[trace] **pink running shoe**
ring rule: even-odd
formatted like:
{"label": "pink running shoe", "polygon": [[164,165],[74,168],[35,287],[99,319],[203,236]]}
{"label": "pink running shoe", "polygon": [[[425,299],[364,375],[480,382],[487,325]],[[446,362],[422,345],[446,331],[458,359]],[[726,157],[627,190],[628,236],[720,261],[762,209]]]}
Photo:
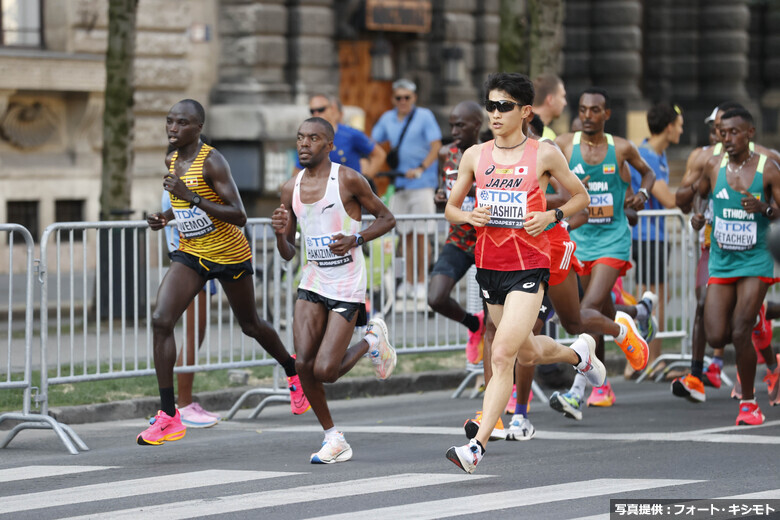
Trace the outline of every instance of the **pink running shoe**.
{"label": "pink running shoe", "polygon": [[181,417],[181,421],[185,426],[195,428],[208,428],[215,425],[219,422],[220,416],[209,412],[203,409],[199,403],[194,402],[186,406],[178,409]]}
{"label": "pink running shoe", "polygon": [[611,387],[611,385],[608,381],[602,386],[598,387],[594,387],[587,401],[587,406],[592,407],[594,406],[599,407],[611,407],[615,402],[615,395]]}
{"label": "pink running shoe", "polygon": [[300,415],[308,411],[311,407],[301,387],[299,376],[297,374],[287,378],[288,386],[290,393],[290,400],[292,413],[295,415]]}
{"label": "pink running shoe", "polygon": [[505,413],[507,414],[514,415],[516,407],[517,401],[517,391],[516,384],[513,384],[512,391],[511,395],[505,408]]}
{"label": "pink running shoe", "polygon": [[159,411],[150,421],[150,426],[136,437],[138,445],[160,445],[167,441],[170,442],[179,440],[185,436],[187,427],[182,424],[180,412],[177,410],[175,416],[171,417],[162,411]]}
{"label": "pink running shoe", "polygon": [[467,361],[471,364],[476,364],[482,359],[483,355],[482,349],[480,348],[480,344],[483,338],[485,330],[485,321],[484,310],[483,310],[475,314],[475,315],[479,321],[479,329],[475,332],[468,331],[468,341],[466,347],[466,353]]}

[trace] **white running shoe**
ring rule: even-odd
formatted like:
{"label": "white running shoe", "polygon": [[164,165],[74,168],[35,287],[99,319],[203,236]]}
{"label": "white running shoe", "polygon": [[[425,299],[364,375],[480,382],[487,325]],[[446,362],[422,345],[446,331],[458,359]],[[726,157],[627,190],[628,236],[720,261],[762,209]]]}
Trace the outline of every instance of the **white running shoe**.
{"label": "white running shoe", "polygon": [[535,429],[529,419],[519,414],[517,414],[512,417],[509,427],[506,431],[506,440],[512,440],[523,441],[532,439],[535,435]]}
{"label": "white running shoe", "polygon": [[582,420],[582,410],[583,398],[570,391],[562,394],[556,390],[551,396],[549,401],[550,407],[557,411],[562,413],[567,417],[578,421]]}
{"label": "white running shoe", "polygon": [[345,440],[344,435],[340,432],[335,435],[333,435],[323,441],[321,449],[317,453],[313,453],[310,458],[311,464],[330,464],[338,462],[344,462],[351,459],[353,453],[351,447]]}
{"label": "white running shoe", "polygon": [[575,341],[570,347],[578,354],[581,360],[580,364],[576,365],[575,368],[579,373],[583,374],[591,385],[595,387],[603,386],[605,384],[607,375],[605,366],[595,355],[596,342],[594,338],[587,334],[581,334],[578,338],[584,341]]}
{"label": "white running shoe", "polygon": [[366,330],[366,334],[372,334],[378,338],[378,342],[375,348],[368,351],[369,358],[374,366],[377,378],[381,380],[389,378],[394,370],[397,362],[397,355],[394,349],[388,340],[388,335],[387,326],[385,322],[382,318],[376,317],[370,321]]}
{"label": "white running shoe", "polygon": [[453,446],[447,450],[446,457],[463,470],[470,474],[474,472],[478,463],[485,456],[475,438],[470,441],[467,445],[457,447]]}

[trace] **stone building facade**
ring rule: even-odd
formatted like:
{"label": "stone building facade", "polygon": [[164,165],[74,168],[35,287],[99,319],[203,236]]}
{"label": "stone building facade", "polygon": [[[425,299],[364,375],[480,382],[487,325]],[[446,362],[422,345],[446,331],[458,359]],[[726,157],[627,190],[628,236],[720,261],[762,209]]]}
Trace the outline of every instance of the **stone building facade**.
{"label": "stone building facade", "polygon": [[[168,108],[181,98],[201,99],[207,109],[206,136],[227,155],[251,216],[266,216],[277,201],[277,189],[291,173],[295,130],[308,115],[307,97],[314,92],[337,93],[348,106],[348,121],[368,128],[390,104],[390,80],[404,75],[418,83],[419,104],[435,110],[446,133],[446,118],[451,106],[464,99],[479,99],[481,85],[488,73],[498,69],[501,0],[140,0],[137,27],[135,166],[132,183],[132,219],[158,209],[166,141],[163,122]],[[560,68],[573,104],[583,87],[596,83],[610,90],[616,102],[611,130],[630,134],[651,100],[667,98],[682,104],[687,116],[686,145],[672,152],[682,155],[705,137],[701,119],[719,102],[732,97],[746,102],[759,116],[761,140],[770,145],[778,145],[780,3],[739,0],[567,0],[564,24],[565,42]],[[101,128],[105,74],[103,60],[107,39],[107,3],[103,0],[42,0],[41,46],[0,45],[0,220],[33,222],[36,234],[56,220],[96,220],[99,213]],[[369,13],[386,26],[369,28]],[[372,11],[378,5],[391,10]]]}

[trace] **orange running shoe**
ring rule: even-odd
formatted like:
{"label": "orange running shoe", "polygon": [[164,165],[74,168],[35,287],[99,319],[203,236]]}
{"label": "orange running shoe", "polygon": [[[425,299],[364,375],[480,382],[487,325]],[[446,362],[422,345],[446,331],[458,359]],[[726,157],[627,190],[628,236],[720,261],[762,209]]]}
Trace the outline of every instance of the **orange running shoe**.
{"label": "orange running shoe", "polygon": [[759,425],[764,423],[765,417],[758,406],[756,402],[741,402],[740,404],[738,416],[736,420],[736,425]]}
{"label": "orange running shoe", "polygon": [[598,387],[594,387],[587,401],[587,406],[606,407],[612,407],[616,399],[610,384],[608,380],[603,386]]}
{"label": "orange running shoe", "polygon": [[[475,419],[468,419],[464,424],[464,430],[467,438],[471,439],[475,438],[481,424],[483,411],[477,411]],[[490,435],[489,440],[502,440],[506,439],[506,435],[503,423],[500,417],[499,417]]]}
{"label": "orange running shoe", "polygon": [[627,332],[623,341],[619,342],[615,340],[618,345],[623,351],[632,367],[635,371],[641,371],[646,367],[649,357],[649,349],[647,343],[638,332],[634,320],[627,314],[619,310],[616,314],[615,322],[621,325],[625,326]]}
{"label": "orange running shoe", "polygon": [[689,374],[684,377],[679,377],[674,380],[671,385],[672,392],[675,396],[688,398],[691,402],[705,402],[706,398],[703,382],[698,378],[690,374]]}
{"label": "orange running shoe", "polygon": [[774,371],[767,370],[767,374],[762,380],[767,383],[767,389],[769,397],[769,402],[771,406],[777,406],[780,402],[780,379],[780,353],[776,357],[778,365]]}

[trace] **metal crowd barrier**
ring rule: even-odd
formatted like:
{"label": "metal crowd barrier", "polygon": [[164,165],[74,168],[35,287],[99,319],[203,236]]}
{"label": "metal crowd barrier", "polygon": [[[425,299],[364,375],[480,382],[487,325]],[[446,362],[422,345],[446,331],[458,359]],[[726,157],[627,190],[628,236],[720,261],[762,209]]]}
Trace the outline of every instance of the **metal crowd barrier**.
{"label": "metal crowd barrier", "polygon": [[[4,356],[0,363],[5,375],[4,380],[0,380],[0,389],[23,389],[22,413],[5,413],[0,416],[0,424],[5,421],[20,421],[8,433],[0,448],[5,448],[20,431],[27,429],[52,429],[72,455],[78,453],[76,446],[83,450],[88,450],[86,446],[70,427],[60,423],[46,413],[38,414],[31,413],[32,390],[33,340],[33,283],[34,271],[33,267],[34,247],[33,239],[29,231],[20,225],[12,224],[0,224],[0,231],[8,233],[8,275],[7,339]],[[23,351],[19,357],[21,344],[14,340],[14,334],[18,332],[14,324],[13,316],[20,311],[21,304],[24,310]],[[17,234],[23,239],[25,250],[22,263],[16,263],[17,247],[14,240]],[[24,287],[17,291],[15,286],[16,272],[19,266],[24,268],[18,271],[23,275]]]}
{"label": "metal crowd barrier", "polygon": [[[40,240],[40,354],[41,380],[38,398],[43,416],[48,417],[48,390],[50,385],[153,375],[151,315],[160,281],[168,268],[167,251],[163,232],[150,232],[145,221],[57,223],[46,228]],[[387,322],[391,339],[400,355],[463,350],[468,336],[465,327],[431,311],[423,294],[396,298],[396,284],[404,278],[407,242],[394,231],[364,246],[368,272],[367,304],[371,314],[381,314]],[[271,387],[252,390],[238,400],[227,417],[232,416],[250,395],[267,395],[251,416],[255,416],[269,403],[290,401],[283,373],[273,359],[251,339],[241,333],[219,284],[207,308],[207,323],[204,343],[190,366],[176,367],[177,373],[261,366],[275,366]],[[289,350],[293,350],[292,331],[293,306],[303,250],[290,262],[284,262],[278,255],[270,219],[248,219],[245,231],[252,246],[258,314],[272,324]],[[683,356],[687,352],[689,324],[695,304],[692,298],[694,256],[691,235],[682,214],[676,211],[642,211],[641,220],[664,216],[669,250],[665,288],[661,296],[666,304],[665,330],[658,336],[681,338]],[[427,262],[424,285],[430,282],[429,270],[444,245],[449,226],[442,215],[396,215],[398,222],[408,221],[428,238],[422,244]],[[453,288],[452,297],[471,310],[478,310],[478,292],[471,271]],[[176,346],[182,346],[186,340],[186,315],[177,329]],[[627,291],[636,293],[631,273],[626,278]],[[26,377],[19,387],[31,387],[30,378]],[[363,330],[356,330],[354,340],[362,338]],[[411,253],[416,253],[417,241],[413,240]],[[366,226],[373,217],[364,217]]]}

